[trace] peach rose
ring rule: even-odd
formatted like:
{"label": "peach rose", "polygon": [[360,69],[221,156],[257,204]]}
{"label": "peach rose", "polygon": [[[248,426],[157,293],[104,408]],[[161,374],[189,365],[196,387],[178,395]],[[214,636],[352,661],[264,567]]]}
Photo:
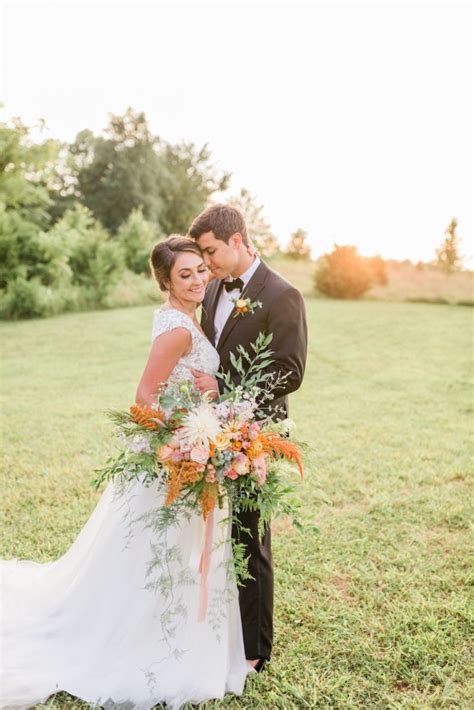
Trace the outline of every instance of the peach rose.
{"label": "peach rose", "polygon": [[244,475],[249,472],[249,461],[247,457],[242,453],[238,453],[232,460],[232,467],[239,476]]}
{"label": "peach rose", "polygon": [[255,458],[252,462],[253,469],[257,475],[259,484],[261,485],[265,483],[267,473],[265,455],[260,455]]}
{"label": "peach rose", "polygon": [[158,451],[157,454],[158,458],[160,461],[164,461],[170,458],[174,451],[174,450],[171,446],[167,445],[163,445]]}

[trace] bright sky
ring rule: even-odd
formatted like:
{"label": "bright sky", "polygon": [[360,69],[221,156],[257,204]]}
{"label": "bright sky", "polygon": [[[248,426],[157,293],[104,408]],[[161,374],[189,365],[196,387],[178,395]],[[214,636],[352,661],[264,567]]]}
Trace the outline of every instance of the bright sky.
{"label": "bright sky", "polygon": [[98,133],[107,125],[107,112],[123,113],[129,105],[146,113],[152,130],[173,143],[182,139],[210,146],[216,165],[233,173],[231,193],[245,187],[254,194],[283,244],[298,226],[308,231],[315,255],[331,249],[333,244],[356,244],[363,255],[431,260],[451,217],[457,216],[464,254],[472,255],[472,8],[470,3],[398,3],[235,2],[81,2],[3,2],[3,95],[5,118],[18,115],[28,124],[44,117],[51,136],[72,141],[79,130],[87,127]]}

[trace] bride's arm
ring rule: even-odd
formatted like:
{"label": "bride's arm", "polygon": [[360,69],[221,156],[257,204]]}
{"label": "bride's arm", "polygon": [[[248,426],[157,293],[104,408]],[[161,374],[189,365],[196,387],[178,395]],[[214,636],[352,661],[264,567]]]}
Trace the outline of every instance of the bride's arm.
{"label": "bride's arm", "polygon": [[154,402],[160,385],[166,381],[180,358],[186,355],[191,351],[192,339],[190,332],[185,328],[179,327],[155,337],[147,362],[136,391],[136,404],[149,406]]}

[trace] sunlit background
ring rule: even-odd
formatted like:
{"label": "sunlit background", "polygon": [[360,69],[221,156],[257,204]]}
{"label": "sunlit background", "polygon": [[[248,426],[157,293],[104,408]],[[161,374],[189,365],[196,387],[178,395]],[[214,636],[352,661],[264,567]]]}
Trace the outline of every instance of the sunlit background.
{"label": "sunlit background", "polygon": [[128,106],[145,112],[152,130],[170,142],[184,140],[209,145],[215,165],[233,174],[229,195],[246,187],[260,205],[282,244],[297,227],[307,230],[314,256],[331,249],[333,244],[355,244],[363,255],[381,254],[384,258],[431,260],[452,217],[456,217],[465,265],[472,266],[472,116],[471,3],[319,3],[223,2],[206,3],[16,2],[3,3],[3,95],[5,118],[20,116],[27,125],[45,118],[47,129],[37,138],[48,136],[70,141],[85,127],[99,133],[107,125],[108,113],[122,114]]}

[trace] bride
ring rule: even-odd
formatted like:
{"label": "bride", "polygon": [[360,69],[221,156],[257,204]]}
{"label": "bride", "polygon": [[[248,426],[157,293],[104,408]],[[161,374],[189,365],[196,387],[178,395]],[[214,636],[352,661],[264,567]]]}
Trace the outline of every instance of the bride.
{"label": "bride", "polygon": [[[225,510],[219,511],[214,520],[214,540],[208,586],[209,602],[204,621],[199,613],[199,560],[202,549],[204,522],[197,512],[159,534],[148,522],[162,505],[165,496],[157,480],[148,488],[137,480],[124,489],[114,482],[108,484],[93,513],[68,551],[58,560],[44,564],[13,559],[1,562],[1,652],[0,690],[1,708],[27,708],[45,701],[50,695],[63,690],[91,704],[146,710],[162,702],[176,710],[187,702],[196,703],[223,697],[226,692],[242,694],[247,673],[254,672],[245,660],[237,588],[229,572],[231,554]],[[204,297],[209,274],[198,247],[191,239],[174,235],[154,247],[151,257],[152,270],[160,288],[168,292],[167,302],[155,312],[150,355],[137,389],[137,404],[152,404],[160,383],[192,379],[192,369],[213,375],[219,367],[219,356],[200,328],[195,312]]]}

